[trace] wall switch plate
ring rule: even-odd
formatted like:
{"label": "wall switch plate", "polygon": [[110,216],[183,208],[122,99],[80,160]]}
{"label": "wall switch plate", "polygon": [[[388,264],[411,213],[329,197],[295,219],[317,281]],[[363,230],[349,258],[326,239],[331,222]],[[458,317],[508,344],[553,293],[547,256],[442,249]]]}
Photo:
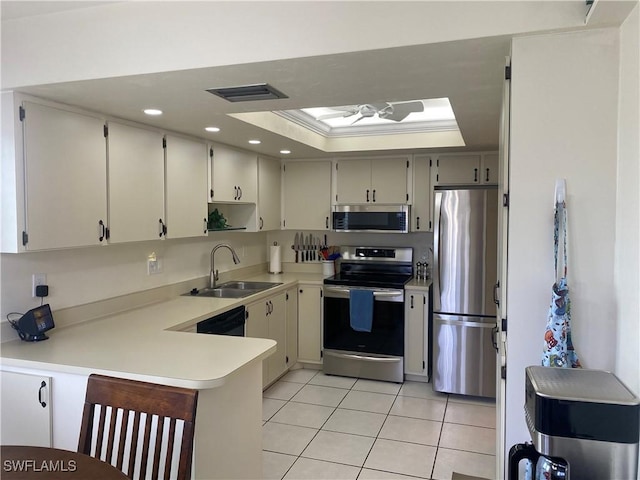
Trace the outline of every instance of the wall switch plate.
{"label": "wall switch plate", "polygon": [[32,298],[37,298],[36,293],[36,287],[40,285],[46,285],[47,283],[47,275],[43,273],[39,273],[37,274],[33,274],[32,277]]}

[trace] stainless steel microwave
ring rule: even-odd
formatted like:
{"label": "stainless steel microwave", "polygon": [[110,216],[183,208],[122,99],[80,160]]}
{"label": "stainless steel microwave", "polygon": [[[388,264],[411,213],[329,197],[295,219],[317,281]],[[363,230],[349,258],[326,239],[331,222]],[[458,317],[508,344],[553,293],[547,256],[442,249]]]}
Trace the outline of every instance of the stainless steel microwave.
{"label": "stainless steel microwave", "polygon": [[333,230],[337,232],[375,232],[398,233],[407,233],[409,230],[409,206],[405,205],[342,205],[334,207],[332,220]]}

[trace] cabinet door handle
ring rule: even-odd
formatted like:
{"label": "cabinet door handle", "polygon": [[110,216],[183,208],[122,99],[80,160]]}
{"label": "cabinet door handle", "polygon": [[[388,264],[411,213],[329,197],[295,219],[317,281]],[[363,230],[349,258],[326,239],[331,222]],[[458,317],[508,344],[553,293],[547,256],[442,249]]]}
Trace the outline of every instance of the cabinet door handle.
{"label": "cabinet door handle", "polygon": [[160,239],[164,234],[166,237],[167,229],[165,224],[164,224],[162,219],[159,219],[159,235]]}
{"label": "cabinet door handle", "polygon": [[500,304],[500,302],[497,293],[500,286],[500,282],[499,281],[494,285],[493,290],[493,297],[494,305],[495,303],[498,307]]}
{"label": "cabinet door handle", "polygon": [[494,326],[491,331],[491,338],[493,346],[497,353],[499,351],[497,343],[497,339],[496,339],[498,331],[498,327],[496,326]]}
{"label": "cabinet door handle", "polygon": [[104,240],[105,236],[105,225],[103,221],[101,220],[99,220],[98,225],[98,231],[99,241],[101,242]]}
{"label": "cabinet door handle", "polygon": [[478,180],[478,168],[474,168],[474,182],[477,182]]}
{"label": "cabinet door handle", "polygon": [[207,218],[205,218],[203,219],[204,225],[204,232],[202,233],[207,234],[208,230],[208,225]]}
{"label": "cabinet door handle", "polygon": [[327,216],[325,220],[325,228],[328,229],[329,229],[329,217]]}
{"label": "cabinet door handle", "polygon": [[413,309],[414,307],[414,297],[412,294],[410,297],[410,308]]}
{"label": "cabinet door handle", "polygon": [[236,186],[234,186],[235,193],[234,198],[234,200],[238,200],[238,187]]}
{"label": "cabinet door handle", "polygon": [[485,181],[488,183],[490,180],[490,169],[488,168],[486,168],[486,176]]}
{"label": "cabinet door handle", "polygon": [[267,317],[270,314],[269,309],[269,302],[267,302],[269,301],[265,302],[266,314]]}
{"label": "cabinet door handle", "polygon": [[239,196],[238,194],[238,199],[239,201],[242,197],[242,190],[240,186],[238,186]]}
{"label": "cabinet door handle", "polygon": [[212,189],[210,189],[210,198],[213,199],[214,197],[214,190]]}
{"label": "cabinet door handle", "polygon": [[372,201],[375,202],[376,202],[376,190],[374,189],[372,193]]}
{"label": "cabinet door handle", "polygon": [[261,230],[263,229],[264,223],[263,217],[260,217],[259,222],[259,226],[260,224],[259,229]]}
{"label": "cabinet door handle", "polygon": [[420,216],[416,217],[416,229],[419,230],[420,228],[420,217],[418,217]]}
{"label": "cabinet door handle", "polygon": [[370,201],[369,196],[369,189],[367,189],[366,192],[366,202],[369,202]]}
{"label": "cabinet door handle", "polygon": [[270,309],[270,314],[274,313],[273,312],[273,307],[274,309],[272,301],[269,301]]}
{"label": "cabinet door handle", "polygon": [[44,388],[46,388],[47,385],[45,381],[42,381],[40,387],[38,391],[38,401],[43,408],[44,408],[47,406],[46,402],[43,401],[42,396],[42,392]]}

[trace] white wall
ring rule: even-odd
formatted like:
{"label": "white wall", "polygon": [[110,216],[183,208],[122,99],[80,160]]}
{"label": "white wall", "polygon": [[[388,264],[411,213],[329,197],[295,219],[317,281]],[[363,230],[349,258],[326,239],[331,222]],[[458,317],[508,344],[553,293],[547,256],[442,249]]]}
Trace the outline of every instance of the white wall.
{"label": "white wall", "polygon": [[639,96],[640,88],[640,29],[639,24],[640,6],[636,6],[635,10],[622,26],[620,32],[620,87],[619,110],[619,139],[617,189],[615,275],[616,293],[616,302],[618,306],[618,327],[615,371],[626,384],[640,395],[640,212],[640,100]]}
{"label": "white wall", "polygon": [[1,30],[2,88],[146,73],[237,64],[420,44],[578,26],[582,26],[587,9],[584,2],[502,2],[402,2],[334,2],[314,1],[292,2],[233,2],[140,1],[134,2],[116,2],[106,5],[3,21]]}
{"label": "white wall", "polygon": [[611,370],[615,367],[617,317],[616,294],[614,286],[614,258],[616,219],[616,175],[618,104],[618,28],[572,33],[514,38],[512,46],[510,189],[508,276],[508,297],[506,446],[530,439],[524,420],[524,367],[540,363],[543,338],[554,275],[553,258],[553,197],[556,178],[566,178],[568,191],[569,265],[568,281],[572,303],[572,327],[574,344],[584,367]]}

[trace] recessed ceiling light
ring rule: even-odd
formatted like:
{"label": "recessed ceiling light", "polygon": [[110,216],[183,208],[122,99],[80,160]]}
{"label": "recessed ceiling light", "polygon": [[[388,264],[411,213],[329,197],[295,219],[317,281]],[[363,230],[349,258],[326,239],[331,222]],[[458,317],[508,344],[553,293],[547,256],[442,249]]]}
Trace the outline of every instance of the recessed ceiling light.
{"label": "recessed ceiling light", "polygon": [[286,155],[286,154],[290,154],[292,152],[289,150],[280,150],[280,153]]}
{"label": "recessed ceiling light", "polygon": [[205,130],[208,132],[219,132],[220,130],[220,128],[216,127],[205,127]]}
{"label": "recessed ceiling light", "polygon": [[150,108],[142,110],[145,114],[153,116],[162,115],[162,110]]}
{"label": "recessed ceiling light", "polygon": [[261,141],[256,139],[252,139],[254,140],[249,140],[248,144],[249,143],[255,145],[257,145],[261,143]]}

